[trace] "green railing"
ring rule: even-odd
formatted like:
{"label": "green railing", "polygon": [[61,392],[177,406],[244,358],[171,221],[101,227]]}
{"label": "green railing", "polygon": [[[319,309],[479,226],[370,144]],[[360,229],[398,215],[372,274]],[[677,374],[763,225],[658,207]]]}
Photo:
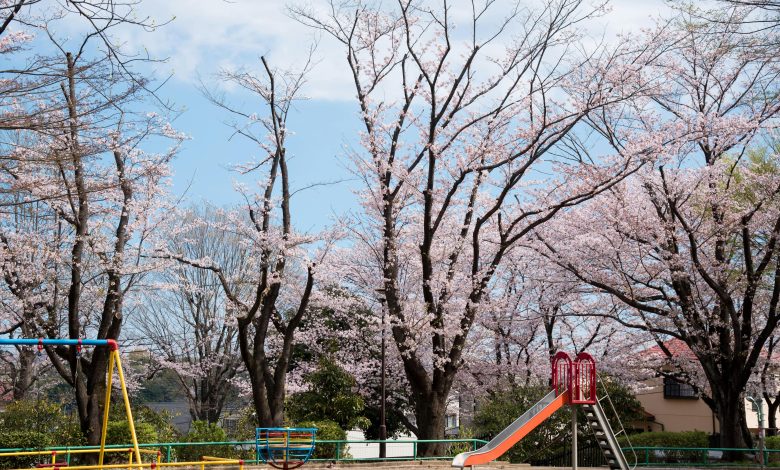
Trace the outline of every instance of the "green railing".
{"label": "green railing", "polygon": [[[315,446],[324,445],[334,445],[335,449],[332,457],[316,457],[309,460],[313,461],[363,461],[392,460],[436,460],[449,459],[461,452],[472,451],[487,443],[487,441],[472,438],[470,439],[415,440],[317,440]],[[412,451],[411,455],[406,455],[382,458],[376,457],[363,457],[361,458],[341,455],[349,445],[360,445],[379,444],[383,442],[386,444],[386,449],[390,450],[390,446],[397,445],[412,445]],[[448,445],[444,455],[432,456],[419,456],[419,444],[443,444]]]}
{"label": "green railing", "polygon": [[[312,461],[440,460],[452,458],[458,453],[470,450],[475,450],[487,441],[477,439],[409,440],[317,440],[318,454]],[[632,447],[638,458],[637,465],[641,467],[714,467],[757,466],[761,465],[774,466],[780,465],[780,449],[766,449],[762,451],[755,449],[733,448],[712,448]],[[257,463],[255,452],[255,441],[228,441],[224,442],[183,442],[138,444],[141,448],[158,450],[164,462],[177,461],[177,449],[205,447],[224,447],[231,457],[242,458],[248,463]],[[386,443],[389,452],[393,446],[404,445],[412,447],[408,454],[382,458],[374,457],[356,457],[346,454],[349,446],[375,445],[374,449],[382,442]],[[55,452],[65,458],[66,462],[70,465],[72,451],[97,449],[97,446],[59,446],[34,449],[28,448],[0,449],[0,453],[36,450],[40,451]],[[419,456],[420,444],[443,444],[445,447],[439,456]],[[722,460],[723,454],[731,452],[744,455],[742,462],[727,462]],[[131,445],[107,445],[108,449],[127,449]],[[324,449],[326,455],[321,455]]]}
{"label": "green railing", "polygon": [[[316,440],[314,445],[320,448],[319,456],[309,459],[313,461],[366,461],[389,460],[438,460],[451,458],[458,453],[475,449],[488,442],[480,439],[443,439],[436,440]],[[153,443],[139,444],[139,448],[150,449],[159,449],[164,462],[177,461],[176,450],[183,448],[223,446],[227,448],[232,457],[241,458],[248,463],[258,463],[255,453],[255,441],[226,441],[224,442],[191,442]],[[381,459],[377,457],[355,457],[345,454],[350,445],[363,445],[378,444],[385,442],[388,449],[395,445],[412,445],[412,452],[408,455],[388,457]],[[19,452],[32,450],[54,452],[65,457],[67,463],[70,464],[72,451],[92,449],[98,449],[98,446],[58,446],[34,449],[26,448],[0,449],[0,454],[7,452]],[[418,456],[420,444],[444,444],[446,448],[443,455],[433,456]],[[126,449],[132,445],[107,445],[106,449]],[[322,449],[333,449],[332,455],[322,455]]]}
{"label": "green railing", "polygon": [[[632,447],[638,458],[637,466],[649,467],[699,467],[703,466],[712,467],[720,467],[776,465],[780,462],[780,449],[766,449],[762,451],[758,449],[734,448],[697,448],[693,447],[685,448],[661,447]],[[723,455],[727,453],[742,454],[743,458],[739,461],[723,461]],[[623,448],[624,452],[630,448]]]}

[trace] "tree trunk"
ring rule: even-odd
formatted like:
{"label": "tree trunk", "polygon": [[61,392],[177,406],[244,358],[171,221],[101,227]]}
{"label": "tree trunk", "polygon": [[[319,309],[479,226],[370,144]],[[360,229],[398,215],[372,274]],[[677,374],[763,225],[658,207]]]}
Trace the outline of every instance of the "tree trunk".
{"label": "tree trunk", "polygon": [[[740,389],[734,386],[729,385],[718,390],[714,390],[713,397],[716,407],[716,415],[718,419],[720,427],[720,447],[725,448],[739,449],[752,447],[752,440],[749,433],[745,419],[744,406],[742,394]],[[733,452],[724,452],[724,460],[733,461],[744,459],[744,453],[735,451]]]}
{"label": "tree trunk", "polygon": [[255,359],[258,363],[254,367],[254,373],[250,374],[250,379],[252,391],[253,403],[256,412],[257,424],[261,427],[280,427],[284,425],[284,388],[281,392],[281,397],[267,381],[263,372],[265,368],[265,363]]}
{"label": "tree trunk", "polygon": [[[416,400],[415,407],[415,415],[417,427],[417,440],[431,440],[444,439],[446,408],[446,400],[449,390],[443,395],[435,391],[428,393],[423,400]],[[444,451],[444,445],[441,443],[420,443],[417,449],[418,456],[423,457],[442,456]]]}
{"label": "tree trunk", "polygon": [[219,421],[221,414],[221,407],[218,407],[214,400],[209,400],[206,404],[205,410],[202,410],[202,415],[201,420],[205,420],[209,423],[216,423]]}
{"label": "tree trunk", "polygon": [[778,410],[780,407],[780,397],[776,397],[775,400],[771,400],[766,394],[765,396],[765,400],[767,403],[767,421],[766,436],[774,436],[778,435],[777,424],[777,419],[776,415]]}
{"label": "tree trunk", "polygon": [[[102,347],[94,350],[89,367],[82,368],[79,363],[74,367],[76,384],[76,399],[80,425],[83,434],[87,440],[86,445],[95,446],[99,445],[101,440],[103,415],[105,406],[110,406],[110,404],[104,404],[108,363],[107,359],[109,351]],[[81,361],[74,350],[75,361]],[[87,457],[87,461],[94,460]]]}
{"label": "tree trunk", "polygon": [[[258,384],[252,383],[253,395],[253,403],[256,411],[257,423],[260,427],[280,427],[284,425],[284,411],[283,406],[278,406],[279,398],[269,399],[264,384]],[[282,396],[281,403],[284,401]]]}
{"label": "tree trunk", "polygon": [[35,361],[37,355],[36,351],[29,348],[19,348],[19,362],[15,372],[13,387],[13,401],[25,399],[36,378]]}

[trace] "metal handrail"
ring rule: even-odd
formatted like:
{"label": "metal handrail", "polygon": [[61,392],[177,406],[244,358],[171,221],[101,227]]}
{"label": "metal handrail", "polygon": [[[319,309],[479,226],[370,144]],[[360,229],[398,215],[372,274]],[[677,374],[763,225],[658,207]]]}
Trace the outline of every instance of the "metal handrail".
{"label": "metal handrail", "polygon": [[[326,444],[335,445],[336,451],[332,458],[312,458],[311,461],[364,461],[387,460],[431,460],[450,459],[452,455],[421,457],[417,455],[418,444],[434,443],[451,444],[470,444],[472,451],[488,441],[474,438],[464,438],[462,439],[435,439],[417,440],[413,439],[393,440],[335,440],[319,439],[315,441],[315,445],[320,444]],[[378,444],[383,442],[387,444],[413,444],[413,452],[411,456],[391,457],[381,459],[374,457],[363,458],[341,457],[340,449],[345,445],[354,444]],[[242,447],[246,446],[248,450],[254,450],[255,440],[250,441],[185,442],[159,443],[150,443],[138,444],[139,448],[152,448],[165,449],[165,462],[172,462],[172,449],[186,447],[223,446]],[[100,446],[53,446],[42,448],[24,448],[0,449],[0,458],[13,456],[4,454],[23,452],[34,452],[38,453],[55,452],[64,454],[77,453],[96,449]],[[128,444],[117,445],[106,445],[105,449],[128,449]],[[257,456],[253,459],[244,459],[248,463],[257,463]]]}
{"label": "metal handrail", "polygon": [[[780,454],[780,449],[727,448],[693,447],[669,447],[647,446],[639,446],[630,448],[644,455],[644,460],[637,465],[641,467],[645,466],[662,467],[717,467],[724,468],[731,465],[734,466],[744,467],[744,462],[712,462],[709,452],[737,452],[749,454],[761,455],[766,464],[769,454],[776,455]],[[664,453],[671,452],[701,454],[698,460],[690,459],[686,462],[681,462],[677,460],[674,462],[665,462],[651,461],[650,455],[660,453]],[[629,449],[629,447],[623,447],[623,449]]]}
{"label": "metal handrail", "polygon": [[[600,383],[602,387],[603,395],[609,404],[611,411],[620,427],[620,430],[618,434],[622,433],[625,439],[628,444],[628,448],[631,449],[631,453],[633,454],[634,458],[633,466],[630,468],[635,469],[638,465],[639,460],[638,456],[634,450],[629,437],[628,433],[627,433],[618,413],[617,412],[606,387],[601,379],[597,376],[596,380],[599,385]],[[601,401],[599,398],[599,402]],[[625,451],[624,454],[625,457]]]}

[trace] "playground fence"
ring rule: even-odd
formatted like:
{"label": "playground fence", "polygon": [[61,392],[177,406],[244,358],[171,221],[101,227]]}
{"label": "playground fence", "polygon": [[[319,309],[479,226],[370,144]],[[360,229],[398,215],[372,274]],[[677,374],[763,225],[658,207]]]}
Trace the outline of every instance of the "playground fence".
{"label": "playground fence", "polygon": [[[653,467],[668,467],[672,468],[687,467],[721,467],[753,465],[758,466],[762,464],[766,466],[776,466],[780,461],[780,449],[767,449],[763,450],[740,448],[683,448],[661,447],[634,447],[638,460],[638,466]],[[727,453],[743,454],[744,458],[738,462],[731,462],[723,461],[723,456]]]}
{"label": "playground fence", "polygon": [[[334,455],[322,455],[309,461],[338,461],[443,460],[453,458],[457,453],[476,449],[488,441],[473,439],[410,440],[386,440],[388,458],[379,459],[378,452],[380,440],[316,440],[316,447],[328,449]],[[177,463],[177,450],[190,449],[196,452],[196,448],[207,447],[209,453],[219,450],[219,457],[223,459],[239,459],[248,464],[258,462],[255,453],[255,441],[149,443],[139,444],[142,453],[159,454],[159,463]],[[98,446],[62,446],[37,449],[0,449],[0,468],[3,458],[34,454],[46,459],[47,463],[61,460],[70,466],[72,456],[98,450]],[[420,444],[439,443],[445,445],[441,456],[419,456]],[[366,448],[375,449],[378,457],[354,457],[348,453],[359,446],[365,455]],[[127,450],[129,445],[106,445],[106,452],[121,452]]]}
{"label": "playground fence", "polygon": [[[317,440],[316,445],[333,450],[333,455],[310,459],[314,461],[444,460],[466,450],[473,450],[485,444],[485,440],[475,439],[411,440],[386,440],[388,457],[384,459],[377,457],[353,457],[349,452],[358,448],[375,448],[378,454],[379,440]],[[763,451],[754,449],[709,448],[637,447],[633,447],[638,459],[638,467],[716,467],[743,466],[747,464],[759,465],[762,459],[766,466],[777,466],[780,462],[780,449],[767,449]],[[228,462],[256,463],[255,441],[226,441],[222,442],[184,442],[139,444],[142,454],[148,455],[157,464],[177,464],[177,449],[209,447],[209,451],[223,447],[219,461]],[[4,457],[40,455],[43,463],[58,461],[71,464],[71,457],[96,451],[98,446],[72,446],[68,447],[49,447],[41,449],[0,449],[0,466]],[[419,455],[420,444],[439,443],[445,445],[441,455],[425,457]],[[736,452],[744,454],[743,462],[726,462],[721,459],[726,452]],[[584,448],[580,451],[580,461],[587,460],[591,457],[595,465],[601,456]],[[124,453],[130,450],[129,445],[106,445],[107,453]],[[129,463],[113,465],[127,469]],[[134,467],[149,466],[132,462]],[[558,464],[566,465],[562,459]],[[206,457],[207,460],[218,459]]]}

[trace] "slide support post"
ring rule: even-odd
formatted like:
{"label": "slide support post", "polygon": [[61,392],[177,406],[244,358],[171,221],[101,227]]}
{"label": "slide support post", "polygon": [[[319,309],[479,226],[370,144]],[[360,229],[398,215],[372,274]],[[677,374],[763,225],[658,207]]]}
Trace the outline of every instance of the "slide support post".
{"label": "slide support post", "polygon": [[578,450],[577,415],[577,409],[575,406],[571,406],[572,416],[572,440],[571,444],[572,456],[572,470],[578,470]]}

